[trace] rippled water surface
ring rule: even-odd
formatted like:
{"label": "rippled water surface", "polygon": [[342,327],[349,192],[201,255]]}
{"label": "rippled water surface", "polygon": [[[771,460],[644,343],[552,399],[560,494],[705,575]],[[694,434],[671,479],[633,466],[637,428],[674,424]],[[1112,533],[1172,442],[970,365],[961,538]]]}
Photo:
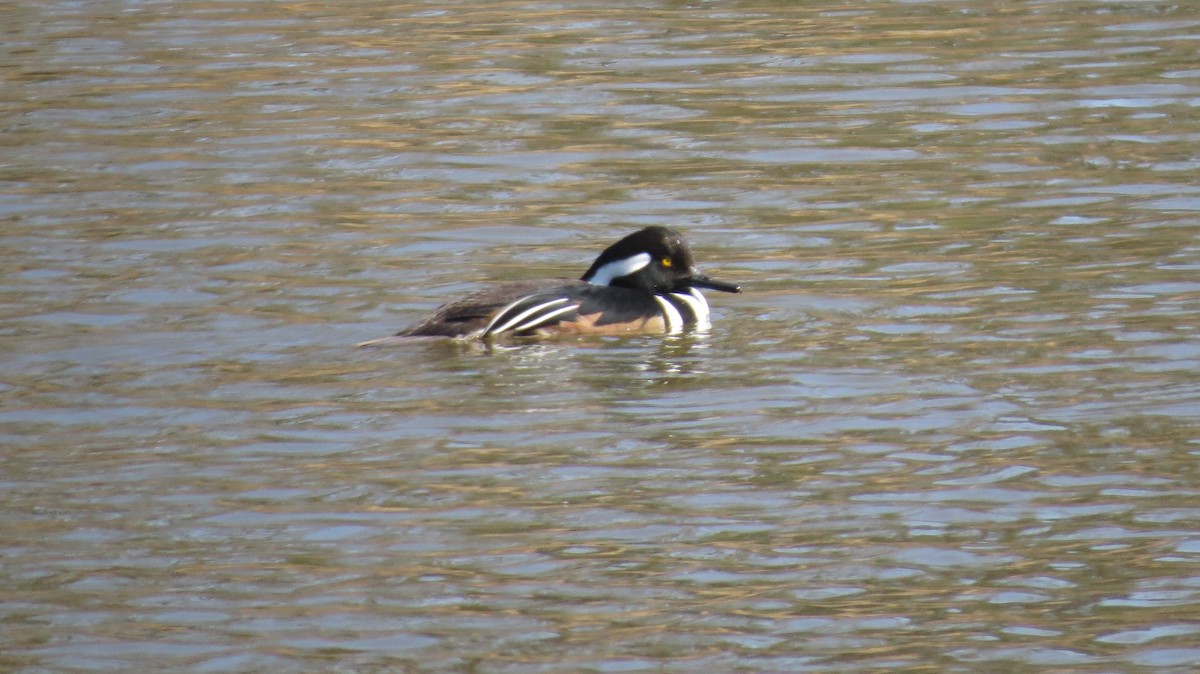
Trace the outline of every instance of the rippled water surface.
{"label": "rippled water surface", "polygon": [[[492,672],[1189,671],[1200,665],[1200,73],[1200,8],[1189,2],[1025,1],[658,2],[180,2],[29,2],[4,5],[0,153],[0,670],[19,672]],[[446,343],[355,350],[488,281],[579,275],[609,241],[649,223],[686,231],[706,272],[744,285],[744,295],[710,294],[715,323],[708,333],[558,341],[493,349]]]}

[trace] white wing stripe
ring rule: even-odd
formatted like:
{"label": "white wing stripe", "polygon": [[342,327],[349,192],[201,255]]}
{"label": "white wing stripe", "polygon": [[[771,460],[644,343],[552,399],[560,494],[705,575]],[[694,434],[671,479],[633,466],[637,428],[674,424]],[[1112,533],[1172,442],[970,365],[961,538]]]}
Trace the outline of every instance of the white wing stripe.
{"label": "white wing stripe", "polygon": [[502,319],[506,319],[508,314],[523,302],[527,301],[529,297],[524,297],[510,304],[499,312],[482,332],[480,336],[486,336],[495,333],[499,333],[511,329],[513,325],[520,323],[530,316],[542,311],[569,301],[569,298],[559,298],[539,304],[516,315],[498,327],[495,324]]}
{"label": "white wing stripe", "polygon": [[559,315],[573,311],[578,309],[579,304],[570,304],[570,305],[556,309],[547,313],[540,313],[527,322],[510,329],[514,332],[522,332],[543,325]]}

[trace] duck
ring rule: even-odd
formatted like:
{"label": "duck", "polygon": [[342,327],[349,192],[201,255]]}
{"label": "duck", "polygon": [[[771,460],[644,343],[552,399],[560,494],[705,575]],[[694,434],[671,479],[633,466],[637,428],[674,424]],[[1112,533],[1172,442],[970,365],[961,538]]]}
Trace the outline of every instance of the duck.
{"label": "duck", "polygon": [[729,293],[741,293],[741,286],[712,278],[698,270],[689,246],[679,231],[663,226],[649,226],[627,235],[603,250],[579,280],[516,281],[494,284],[444,305],[412,326],[390,337],[362,342],[361,347],[417,338],[441,337],[454,339],[490,341],[503,338],[544,337],[559,335],[647,333],[677,334],[687,329],[710,328],[710,307],[700,288]]}

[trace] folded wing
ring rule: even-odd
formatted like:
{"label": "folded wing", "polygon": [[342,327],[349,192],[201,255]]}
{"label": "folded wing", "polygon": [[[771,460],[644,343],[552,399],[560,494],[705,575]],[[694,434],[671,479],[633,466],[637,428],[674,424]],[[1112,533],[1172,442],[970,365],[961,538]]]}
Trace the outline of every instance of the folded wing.
{"label": "folded wing", "polygon": [[506,306],[496,314],[482,332],[480,336],[484,338],[508,332],[516,334],[524,334],[565,321],[577,320],[578,316],[579,302],[561,294],[542,293],[524,297]]}

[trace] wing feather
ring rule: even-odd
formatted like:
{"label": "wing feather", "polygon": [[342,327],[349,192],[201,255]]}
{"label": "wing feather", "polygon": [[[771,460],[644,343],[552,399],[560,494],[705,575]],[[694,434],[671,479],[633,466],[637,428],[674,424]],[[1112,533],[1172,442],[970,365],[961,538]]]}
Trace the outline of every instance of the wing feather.
{"label": "wing feather", "polygon": [[483,330],[480,336],[484,338],[510,331],[516,333],[530,331],[558,321],[564,314],[575,311],[579,306],[568,297],[554,294],[537,294],[521,298],[501,309]]}

